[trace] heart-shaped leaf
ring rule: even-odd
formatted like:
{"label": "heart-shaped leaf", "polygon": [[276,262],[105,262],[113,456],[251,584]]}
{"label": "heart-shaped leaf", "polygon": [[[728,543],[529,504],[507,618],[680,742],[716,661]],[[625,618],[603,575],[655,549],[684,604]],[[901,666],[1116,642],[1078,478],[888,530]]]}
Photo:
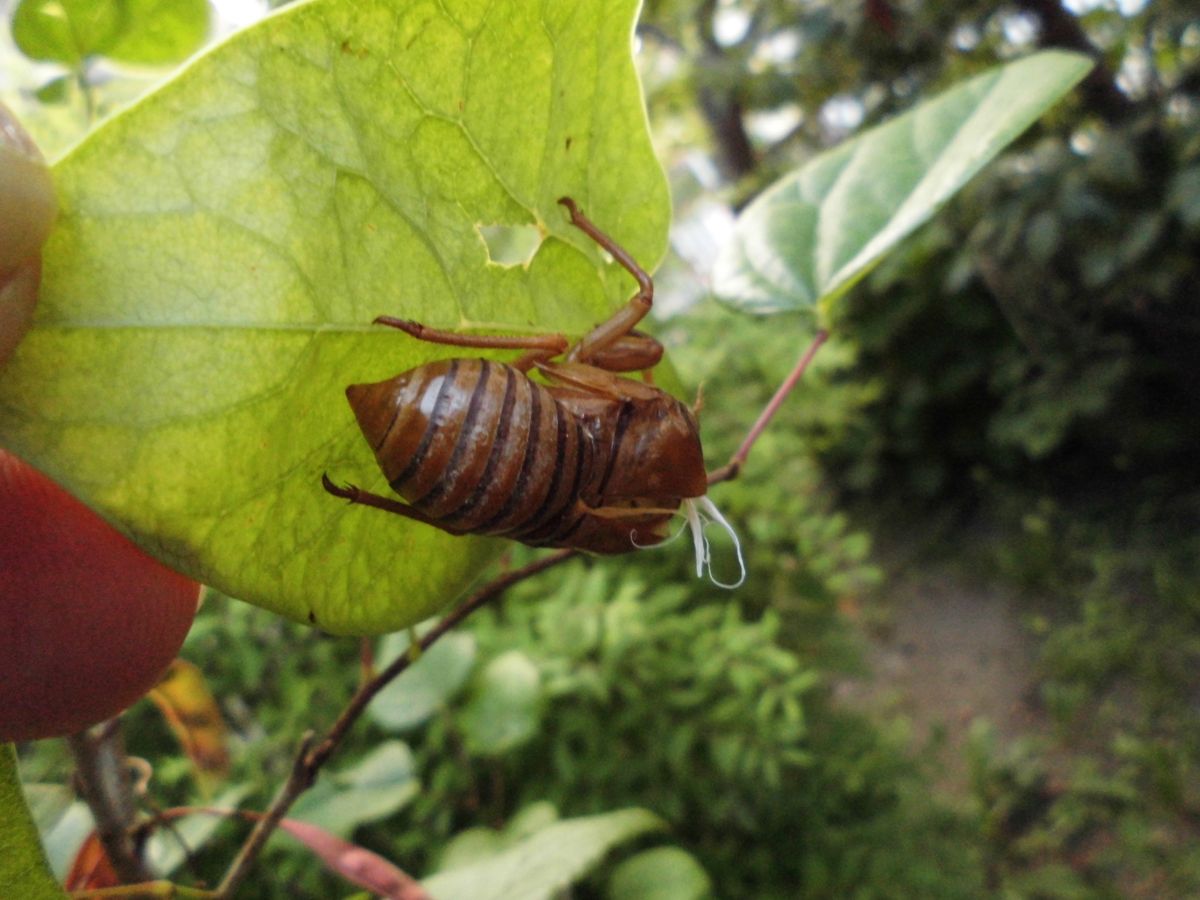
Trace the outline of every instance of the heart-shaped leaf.
{"label": "heart-shaped leaf", "polygon": [[74,66],[113,40],[120,27],[120,13],[116,3],[90,0],[23,0],[13,13],[12,34],[17,47],[26,55],[35,60],[52,61]]}
{"label": "heart-shaped leaf", "polygon": [[[634,284],[569,223],[555,200],[570,194],[642,263],[651,266],[663,255],[669,210],[665,181],[652,151],[630,49],[635,0],[543,4],[527,0],[322,0],[287,8],[206,54],[160,89],[100,128],[54,167],[63,212],[45,250],[43,294],[35,326],[0,379],[0,442],[57,478],[163,560],[229,594],[339,633],[379,633],[415,623],[441,608],[468,584],[498,543],[456,537],[372,509],[348,506],[323,493],[321,473],[381,493],[389,491],[342,395],[345,385],[381,379],[451,352],[369,324],[381,312],[457,329],[581,332],[631,295]],[[544,238],[527,267],[490,263],[481,227],[534,225]]]}
{"label": "heart-shaped leaf", "polygon": [[1087,74],[1093,63],[1081,55],[1049,50],[989,71],[814,159],[764,192],[739,217],[732,240],[723,249],[714,269],[715,292],[738,307],[758,314],[826,306],[846,291],[891,248],[925,221],[973,176]]}

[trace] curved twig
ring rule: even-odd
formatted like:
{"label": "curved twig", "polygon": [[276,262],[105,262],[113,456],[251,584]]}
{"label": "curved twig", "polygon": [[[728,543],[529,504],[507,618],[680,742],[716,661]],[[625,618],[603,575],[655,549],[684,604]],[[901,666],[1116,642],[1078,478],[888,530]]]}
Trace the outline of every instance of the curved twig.
{"label": "curved twig", "polygon": [[[347,733],[376,695],[420,657],[405,653],[360,687],[326,734],[318,742],[312,732],[308,732],[302,739],[288,779],[257,823],[235,858],[214,895],[215,900],[229,900],[246,877],[266,842],[298,797],[314,783],[321,768],[336,751]],[[498,577],[487,584],[444,618],[420,640],[418,645],[423,652],[473,613],[519,582],[549,569],[579,554],[573,550],[562,550]]]}

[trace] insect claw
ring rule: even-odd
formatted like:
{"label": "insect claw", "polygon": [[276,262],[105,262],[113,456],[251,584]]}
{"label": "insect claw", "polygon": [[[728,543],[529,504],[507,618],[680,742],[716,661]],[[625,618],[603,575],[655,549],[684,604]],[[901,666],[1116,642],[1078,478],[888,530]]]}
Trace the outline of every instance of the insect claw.
{"label": "insect claw", "polygon": [[559,197],[557,202],[568,210],[573,224],[578,224],[578,218],[581,214],[577,205],[571,197],[567,196]]}
{"label": "insect claw", "polygon": [[420,337],[425,330],[425,327],[419,323],[411,320],[405,320],[386,315],[379,315],[372,320],[372,324],[379,325],[383,325],[401,330],[415,337]]}
{"label": "insect claw", "polygon": [[323,472],[322,475],[322,484],[324,489],[329,493],[335,496],[354,502],[359,494],[359,488],[351,484],[347,484],[343,487],[337,485],[329,478],[328,474]]}

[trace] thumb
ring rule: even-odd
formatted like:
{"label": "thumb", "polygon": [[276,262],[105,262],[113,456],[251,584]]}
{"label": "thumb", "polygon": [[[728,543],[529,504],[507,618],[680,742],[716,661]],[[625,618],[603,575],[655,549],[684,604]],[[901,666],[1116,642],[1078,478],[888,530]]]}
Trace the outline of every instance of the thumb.
{"label": "thumb", "polygon": [[30,324],[40,281],[40,251],[50,231],[57,209],[57,205],[49,170],[32,140],[8,109],[0,103],[0,366],[6,361]]}

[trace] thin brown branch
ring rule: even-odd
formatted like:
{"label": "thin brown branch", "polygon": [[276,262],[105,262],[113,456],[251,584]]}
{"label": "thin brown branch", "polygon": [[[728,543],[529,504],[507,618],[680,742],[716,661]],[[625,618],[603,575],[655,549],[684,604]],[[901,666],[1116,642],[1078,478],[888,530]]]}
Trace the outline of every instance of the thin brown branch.
{"label": "thin brown branch", "polygon": [[299,796],[315,781],[316,771],[306,768],[307,754],[316,736],[311,730],[303,735],[288,779],[281,787],[267,810],[258,821],[251,833],[238,852],[216,892],[218,899],[231,898],[246,876],[270,836]]}
{"label": "thin brown branch", "polygon": [[710,486],[719,482],[732,480],[737,477],[753,446],[808,368],[819,349],[830,336],[826,329],[819,329],[792,371],[782,383],[772,398],[764,408],[739,448],[725,465],[708,474],[708,482]]}
{"label": "thin brown branch", "polygon": [[112,720],[94,729],[82,731],[68,737],[68,744],[75,762],[77,788],[95,818],[97,836],[116,874],[125,883],[151,882],[154,876],[142,857],[133,833],[137,810],[122,733],[118,720]]}
{"label": "thin brown branch", "polygon": [[[299,820],[290,820],[286,818],[279,820],[279,828],[303,844],[335,873],[354,884],[372,889],[375,893],[399,900],[433,900],[420,883],[388,860],[328,832],[321,828]],[[175,807],[161,812],[159,822],[170,822],[181,817],[202,814],[231,818],[239,818],[257,822],[265,818],[263,813],[218,807]],[[219,900],[220,894],[216,892],[203,892],[198,895],[208,900]],[[344,854],[350,850],[362,851],[348,859]]]}
{"label": "thin brown branch", "polygon": [[[214,895],[217,900],[229,900],[248,874],[266,842],[298,797],[314,783],[320,770],[336,751],[347,733],[377,694],[411,665],[419,656],[405,653],[357,691],[324,737],[316,742],[311,731],[303,738],[288,778],[239,851]],[[495,599],[510,587],[578,555],[575,550],[562,550],[493,579],[445,617],[418,642],[422,653],[474,612]]]}

